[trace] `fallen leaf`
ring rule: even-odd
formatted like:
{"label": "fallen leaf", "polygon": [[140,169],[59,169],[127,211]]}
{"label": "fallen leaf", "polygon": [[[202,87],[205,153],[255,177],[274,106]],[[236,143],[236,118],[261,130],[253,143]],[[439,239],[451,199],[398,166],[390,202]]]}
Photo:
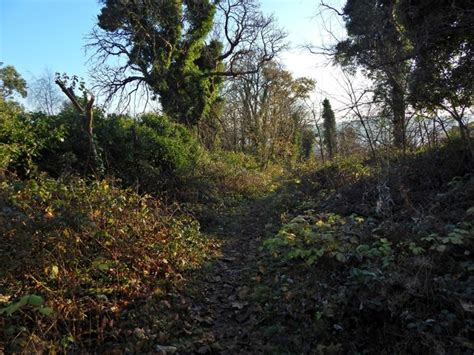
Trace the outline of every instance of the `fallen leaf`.
{"label": "fallen leaf", "polygon": [[240,310],[244,308],[244,307],[248,305],[248,303],[246,302],[232,302],[231,306],[233,307],[231,308],[235,308]]}
{"label": "fallen leaf", "polygon": [[155,349],[159,354],[163,355],[172,354],[176,353],[177,349],[176,347],[172,346],[157,345],[156,344]]}

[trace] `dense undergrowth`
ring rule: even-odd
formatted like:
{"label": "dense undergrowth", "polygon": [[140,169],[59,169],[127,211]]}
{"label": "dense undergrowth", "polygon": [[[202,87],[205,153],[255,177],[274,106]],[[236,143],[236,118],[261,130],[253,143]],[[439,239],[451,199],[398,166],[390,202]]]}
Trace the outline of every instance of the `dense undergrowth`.
{"label": "dense undergrowth", "polygon": [[[240,218],[254,201],[265,210],[260,216],[279,216],[279,221],[256,221],[268,232],[258,255],[258,268],[251,284],[245,286],[247,302],[259,310],[253,325],[273,353],[396,353],[413,352],[466,353],[473,349],[473,292],[474,182],[473,169],[456,142],[435,149],[375,160],[341,156],[324,164],[304,164],[290,169],[271,163],[264,170],[258,160],[245,154],[204,150],[185,127],[170,122],[165,116],[145,115],[137,119],[123,116],[104,116],[97,112],[96,139],[104,171],[93,171],[88,165],[87,138],[81,134],[80,118],[67,108],[56,117],[24,113],[17,104],[3,102],[0,112],[0,349],[9,352],[80,352],[110,350],[136,352],[156,351],[158,344],[173,344],[184,329],[191,332],[187,318],[191,304],[182,298],[193,274],[205,271],[211,258],[219,254],[222,240],[242,237],[220,235],[220,241],[200,230],[223,231],[220,224],[231,223],[233,233],[239,229]],[[253,224],[245,227],[252,238]]]}
{"label": "dense undergrowth", "polygon": [[[0,213],[0,251],[1,278],[0,285],[1,302],[7,307],[2,308],[0,321],[7,352],[22,350],[28,352],[81,348],[94,349],[101,344],[110,344],[127,337],[126,329],[134,324],[131,319],[122,324],[128,309],[139,307],[140,301],[168,294],[182,279],[181,273],[198,266],[211,254],[214,241],[204,238],[199,232],[199,224],[194,218],[180,211],[177,205],[166,205],[158,199],[114,187],[109,181],[88,182],[76,178],[65,181],[42,176],[37,179],[21,181],[11,178],[2,178],[0,189],[1,208]],[[163,325],[157,324],[156,335]],[[25,302],[27,296],[36,301]]]}
{"label": "dense undergrowth", "polygon": [[469,353],[473,348],[472,342],[474,323],[472,309],[474,298],[472,284],[474,233],[474,178],[471,167],[462,158],[462,153],[450,146],[442,149],[413,154],[403,158],[388,160],[383,164],[363,164],[345,159],[339,159],[297,180],[287,194],[300,197],[296,201],[286,198],[287,211],[282,215],[283,227],[275,234],[270,232],[262,247],[266,257],[261,260],[262,274],[260,284],[255,287],[253,297],[263,308],[268,320],[261,325],[267,328],[268,343],[275,341],[280,352],[317,353]]}
{"label": "dense undergrowth", "polygon": [[204,150],[186,127],[169,121],[167,117],[147,113],[137,118],[104,114],[97,109],[95,113],[95,139],[101,166],[90,167],[90,152],[81,117],[68,106],[57,115],[49,116],[38,113],[27,113],[13,101],[2,101],[0,107],[0,299],[0,349],[9,352],[78,351],[116,348],[139,352],[153,349],[153,343],[166,343],[174,315],[170,308],[174,297],[178,297],[187,273],[199,267],[219,250],[219,242],[201,233],[197,216],[206,224],[204,215],[215,217],[214,213],[229,203],[237,203],[245,198],[258,197],[273,189],[273,175],[283,173],[280,168],[262,170],[255,159],[242,154],[220,152],[210,153]]}
{"label": "dense undergrowth", "polygon": [[[182,189],[161,197],[139,194],[130,189],[124,189],[121,180],[91,180],[74,177],[53,178],[43,173],[23,180],[3,172],[0,188],[1,277],[0,290],[2,345],[6,351],[23,351],[27,352],[119,348],[134,351],[151,350],[154,342],[166,342],[173,313],[169,307],[173,297],[179,297],[186,275],[218,252],[219,242],[201,233],[197,215],[204,224],[228,204],[236,204],[244,198],[255,198],[275,188],[272,177],[282,170],[261,171],[253,159],[242,155],[229,154],[223,155],[205,155],[194,179],[184,176]],[[147,342],[141,331],[145,328]]]}
{"label": "dense undergrowth", "polygon": [[84,119],[71,108],[67,107],[58,114],[49,116],[41,113],[26,113],[14,102],[0,103],[0,168],[14,172],[22,178],[27,177],[36,171],[44,171],[55,177],[59,177],[68,174],[99,178],[110,177],[120,180],[123,186],[133,186],[143,192],[158,193],[167,188],[178,185],[181,178],[193,174],[205,152],[187,128],[182,125],[170,121],[168,117],[149,113],[136,117],[120,115],[107,115],[99,110],[95,110],[95,121],[94,138],[99,161],[93,165],[89,141],[84,126]]}

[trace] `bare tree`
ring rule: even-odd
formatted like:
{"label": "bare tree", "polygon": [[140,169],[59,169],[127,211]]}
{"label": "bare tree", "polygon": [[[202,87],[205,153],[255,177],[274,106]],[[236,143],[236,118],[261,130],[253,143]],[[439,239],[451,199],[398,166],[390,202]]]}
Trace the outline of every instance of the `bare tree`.
{"label": "bare tree", "polygon": [[49,115],[57,114],[61,107],[64,101],[61,97],[60,92],[55,84],[55,75],[47,68],[39,78],[33,78],[32,82],[29,87],[29,95],[28,97],[35,110],[43,112]]}
{"label": "bare tree", "polygon": [[360,124],[364,131],[366,140],[367,140],[371,153],[374,158],[376,157],[375,144],[375,139],[370,125],[367,121],[368,118],[372,116],[375,102],[373,97],[369,97],[369,95],[373,95],[373,91],[368,88],[361,88],[357,89],[354,85],[354,78],[348,71],[342,70],[342,76],[343,82],[339,82],[346,95],[348,101],[345,108],[347,113],[345,114],[354,116],[359,120]]}
{"label": "bare tree", "polygon": [[[217,5],[218,11],[215,22],[214,37],[224,44],[224,49],[218,60],[225,61],[225,70],[212,72],[213,75],[219,75],[236,77],[244,75],[257,73],[265,63],[269,62],[275,58],[287,45],[285,41],[287,34],[277,26],[275,18],[271,16],[268,17],[263,15],[256,0],[220,0]],[[241,65],[244,61],[246,64],[245,68]]]}
{"label": "bare tree", "polygon": [[275,63],[270,63],[258,72],[242,78],[232,80],[228,85],[225,96],[227,102],[222,119],[227,145],[232,147],[256,155],[265,164],[277,157],[283,160],[290,161],[294,156],[295,138],[298,132],[306,126],[307,108],[303,103],[314,87],[314,82],[306,78],[294,79],[291,74]]}

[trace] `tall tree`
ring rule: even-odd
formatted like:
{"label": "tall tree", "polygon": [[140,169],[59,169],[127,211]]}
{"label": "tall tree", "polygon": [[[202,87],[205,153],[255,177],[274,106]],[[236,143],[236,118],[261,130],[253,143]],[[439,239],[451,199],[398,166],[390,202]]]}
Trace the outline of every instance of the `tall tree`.
{"label": "tall tree", "polygon": [[414,66],[410,81],[410,100],[418,109],[441,110],[449,113],[459,126],[461,136],[470,149],[470,154],[474,157],[474,151],[470,141],[470,134],[465,113],[473,104],[474,90],[474,71],[472,70],[474,54],[474,1],[470,0],[463,1],[449,0],[438,1],[420,0],[402,0],[397,3],[397,14],[403,26],[404,33],[409,39],[412,45],[412,56],[414,60]]}
{"label": "tall tree", "polygon": [[[98,84],[111,97],[118,92],[129,94],[138,90],[140,84],[145,84],[160,101],[163,111],[176,120],[189,125],[194,125],[207,116],[218,97],[219,89],[224,77],[245,74],[235,71],[235,65],[248,55],[257,55],[256,67],[250,71],[255,72],[262,64],[271,60],[282,47],[285,34],[275,27],[273,19],[264,17],[258,13],[253,0],[224,0],[220,1],[200,0],[103,0],[104,5],[98,18],[98,27],[92,33],[90,46],[94,48],[98,66],[95,71]],[[217,10],[221,14],[223,33],[219,38],[212,37],[210,33],[214,26],[214,18]],[[108,61],[112,58],[124,59],[119,66],[110,66]]]}
{"label": "tall tree", "polygon": [[35,110],[45,113],[49,115],[53,115],[58,113],[64,101],[61,96],[59,90],[55,84],[55,75],[47,68],[40,77],[34,79],[29,86],[29,98],[34,107]]}
{"label": "tall tree", "polygon": [[320,153],[322,161],[325,162],[325,152],[324,143],[323,130],[320,125],[320,122],[322,118],[322,111],[320,108],[316,108],[318,105],[314,102],[307,102],[308,109],[312,119],[311,125],[313,125],[315,129],[315,141],[317,141],[317,147]]}
{"label": "tall tree", "polygon": [[407,76],[410,68],[407,61],[411,49],[410,43],[403,35],[400,30],[400,25],[397,20],[395,2],[391,0],[348,0],[343,10],[342,16],[345,22],[348,38],[338,43],[335,48],[335,60],[344,66],[359,66],[363,68],[368,76],[376,83],[376,93],[385,103],[387,108],[386,113],[392,119],[394,145],[398,148],[405,148],[405,120]]}
{"label": "tall tree", "polygon": [[295,155],[295,146],[297,137],[304,125],[304,119],[307,111],[302,102],[313,89],[315,84],[313,80],[306,78],[293,78],[291,74],[276,63],[272,62],[264,66],[261,70],[254,74],[234,80],[227,85],[225,94],[226,104],[222,117],[222,122],[224,133],[224,143],[227,148],[244,151],[256,155],[265,165],[268,161],[276,159],[290,161]]}
{"label": "tall tree", "polygon": [[323,113],[322,113],[324,132],[324,142],[326,146],[326,150],[330,159],[333,158],[337,150],[337,139],[336,124],[335,115],[331,107],[330,103],[328,99],[323,99]]}
{"label": "tall tree", "polygon": [[0,98],[5,99],[11,99],[15,93],[19,94],[22,98],[27,96],[27,87],[26,82],[17,71],[13,66],[9,65],[2,67],[3,63],[0,63]]}

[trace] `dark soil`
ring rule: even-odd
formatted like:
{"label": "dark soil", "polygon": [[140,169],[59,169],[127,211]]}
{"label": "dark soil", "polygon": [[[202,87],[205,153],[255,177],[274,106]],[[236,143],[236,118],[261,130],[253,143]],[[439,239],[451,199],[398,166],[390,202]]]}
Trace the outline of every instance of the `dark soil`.
{"label": "dark soil", "polygon": [[262,269],[259,265],[259,260],[263,257],[259,250],[266,231],[279,221],[279,210],[268,208],[279,195],[273,195],[263,200],[246,202],[236,207],[226,208],[213,223],[204,228],[204,232],[222,241],[221,255],[215,260],[209,264],[207,269],[193,278],[188,287],[188,302],[190,303],[188,319],[192,324],[192,331],[178,341],[183,344],[179,349],[179,353],[195,353],[256,354],[271,351],[272,346],[264,340],[260,323],[265,320],[261,306],[257,303],[252,301],[253,288],[261,279]]}

